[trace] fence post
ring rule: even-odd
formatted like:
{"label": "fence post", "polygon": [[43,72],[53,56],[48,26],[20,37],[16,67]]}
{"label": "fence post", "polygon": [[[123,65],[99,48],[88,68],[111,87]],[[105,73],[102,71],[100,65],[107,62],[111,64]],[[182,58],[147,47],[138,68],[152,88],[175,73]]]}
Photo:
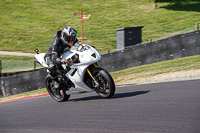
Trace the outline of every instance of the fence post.
{"label": "fence post", "polygon": [[3,78],[1,78],[0,82],[1,90],[4,98],[5,97],[7,96],[5,90],[4,82],[5,82]]}
{"label": "fence post", "polygon": [[199,30],[199,23],[196,23],[196,31]]}
{"label": "fence post", "polygon": [[1,59],[0,62],[0,73],[2,73],[2,68]]}
{"label": "fence post", "polygon": [[34,71],[36,68],[36,63],[34,58],[33,63]]}

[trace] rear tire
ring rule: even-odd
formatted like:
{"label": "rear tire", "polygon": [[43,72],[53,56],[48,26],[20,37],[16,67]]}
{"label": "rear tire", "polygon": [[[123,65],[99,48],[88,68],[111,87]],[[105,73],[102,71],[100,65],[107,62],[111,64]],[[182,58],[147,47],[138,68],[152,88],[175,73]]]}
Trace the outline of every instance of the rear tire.
{"label": "rear tire", "polygon": [[55,100],[59,102],[66,101],[69,99],[70,95],[67,95],[66,92],[66,88],[64,87],[60,87],[57,89],[53,89],[53,85],[54,79],[49,75],[47,75],[45,82],[46,88],[51,97]]}
{"label": "rear tire", "polygon": [[106,70],[103,69],[99,70],[97,73],[96,71],[95,77],[98,83],[99,83],[99,87],[95,88],[95,90],[100,96],[105,98],[109,98],[113,96],[115,92],[115,84],[112,77],[111,76]]}

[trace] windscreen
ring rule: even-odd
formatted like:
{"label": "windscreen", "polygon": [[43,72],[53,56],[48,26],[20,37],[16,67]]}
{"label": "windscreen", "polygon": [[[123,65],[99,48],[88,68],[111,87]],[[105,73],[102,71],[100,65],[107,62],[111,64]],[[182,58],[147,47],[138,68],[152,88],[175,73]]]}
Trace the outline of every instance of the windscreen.
{"label": "windscreen", "polygon": [[82,42],[78,42],[76,43],[75,43],[73,47],[70,49],[73,50],[82,52],[89,49],[90,47],[86,44]]}

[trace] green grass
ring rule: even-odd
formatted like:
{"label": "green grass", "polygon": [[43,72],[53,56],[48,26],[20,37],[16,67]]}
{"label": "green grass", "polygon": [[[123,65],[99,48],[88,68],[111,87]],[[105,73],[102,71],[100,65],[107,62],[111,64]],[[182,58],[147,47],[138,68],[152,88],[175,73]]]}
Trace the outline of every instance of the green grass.
{"label": "green grass", "polygon": [[195,25],[195,23],[200,22],[200,7],[199,9],[200,2],[192,0],[188,0],[188,4],[174,5],[169,2],[158,3],[159,8],[155,8],[153,2],[149,2],[149,0],[114,0],[110,1],[100,0],[78,0],[74,1],[66,0],[50,0],[46,1],[42,0],[0,0],[0,17],[1,15],[0,24],[0,50],[15,51],[32,52],[37,47],[41,52],[45,52],[49,45],[56,31],[62,29],[65,25],[69,25],[78,30],[78,38],[81,38],[81,25],[80,16],[73,16],[74,13],[79,13],[82,7],[84,14],[90,14],[91,18],[87,20],[84,20],[84,37],[86,38],[85,42],[89,44],[94,45],[98,48],[100,52],[115,49],[116,47],[116,33],[115,29],[124,27],[145,26],[142,30],[143,37],[143,41],[163,36]]}
{"label": "green grass", "polygon": [[[119,77],[139,74],[143,74],[147,77],[154,76],[160,74],[168,73],[173,72],[181,71],[196,70],[200,69],[200,55],[196,55],[196,56],[187,57],[174,60],[165,61],[151,64],[147,65],[143,65],[138,67],[135,67],[127,69],[121,70],[122,71],[112,72],[111,74],[114,79],[118,79]],[[148,76],[147,74],[148,72]]]}
{"label": "green grass", "polygon": [[[16,56],[0,55],[0,58],[2,66],[2,73],[14,72],[18,71],[33,70],[34,68],[34,57],[28,57],[20,56]],[[36,68],[41,68],[41,66],[40,65],[36,63]]]}
{"label": "green grass", "polygon": [[34,96],[35,95],[48,93],[46,89],[47,88],[44,88],[36,90],[23,93],[15,95],[7,96],[9,97],[4,97],[0,98],[0,102],[6,101],[9,100],[16,99],[28,96]]}
{"label": "green grass", "polygon": [[[135,83],[143,78],[150,79],[154,76],[163,74],[175,72],[179,72],[195,70],[199,70],[200,68],[200,55],[198,55],[196,56],[186,57],[184,58],[173,60],[155,63],[127,69],[115,72],[112,72],[111,74],[114,80],[116,85],[118,85],[125,82],[126,83]],[[41,89],[33,91],[20,94],[7,97],[0,98],[0,102],[8,100],[26,96],[32,96],[34,95],[47,93],[46,89],[44,88],[42,89]]]}

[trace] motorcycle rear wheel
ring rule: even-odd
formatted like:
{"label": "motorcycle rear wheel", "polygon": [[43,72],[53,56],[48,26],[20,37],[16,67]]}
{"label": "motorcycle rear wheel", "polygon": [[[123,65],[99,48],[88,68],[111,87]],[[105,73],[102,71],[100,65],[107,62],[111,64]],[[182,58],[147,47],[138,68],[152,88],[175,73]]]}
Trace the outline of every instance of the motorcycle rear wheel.
{"label": "motorcycle rear wheel", "polygon": [[96,73],[95,76],[96,79],[99,84],[99,87],[96,87],[95,90],[99,96],[100,95],[101,97],[108,98],[109,98],[113,96],[115,92],[115,84],[112,77],[111,76],[106,70],[102,69]]}
{"label": "motorcycle rear wheel", "polygon": [[62,87],[63,88],[59,87],[58,89],[53,89],[53,85],[54,79],[50,76],[48,75],[46,78],[45,82],[46,88],[51,97],[55,100],[59,102],[66,101],[70,98],[70,95],[68,95],[64,92],[66,92],[66,88]]}

